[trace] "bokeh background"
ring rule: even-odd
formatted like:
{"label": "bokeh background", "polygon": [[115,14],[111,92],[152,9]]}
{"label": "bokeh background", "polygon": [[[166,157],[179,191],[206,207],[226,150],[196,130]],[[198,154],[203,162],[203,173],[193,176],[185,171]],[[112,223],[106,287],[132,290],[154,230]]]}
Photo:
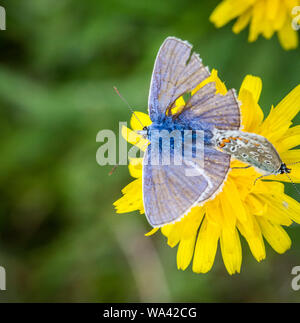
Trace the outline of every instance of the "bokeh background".
{"label": "bokeh background", "polygon": [[[32,301],[131,302],[150,301],[179,302],[276,301],[283,302],[300,300],[300,293],[291,289],[291,267],[300,264],[300,225],[292,225],[287,230],[293,241],[292,249],[280,256],[267,245],[267,259],[261,263],[256,263],[242,237],[243,259],[241,274],[232,276],[227,274],[219,251],[212,271],[204,275],[196,275],[190,268],[183,272],[176,269],[176,248],[172,249],[166,244],[166,240],[160,233],[148,238],[143,235],[151,229],[144,216],[137,213],[116,215],[112,203],[121,196],[121,189],[131,180],[126,166],[119,167],[112,176],[108,176],[111,166],[99,167],[95,158],[99,145],[96,141],[96,133],[103,128],[118,131],[118,121],[130,121],[130,112],[113,90],[115,84],[135,109],[146,112],[149,84],[155,57],[159,47],[167,36],[172,35],[190,41],[207,66],[219,69],[219,75],[228,87],[239,88],[245,74],[259,75],[263,81],[263,90],[260,103],[266,113],[299,83],[299,49],[287,52],[281,48],[275,35],[269,42],[262,38],[253,44],[247,43],[248,29],[237,36],[231,32],[231,24],[217,31],[207,18],[219,1],[181,0],[59,0],[11,0],[0,2],[7,12],[7,31],[0,31],[0,263],[7,270],[7,291],[0,291],[0,301]],[[290,184],[286,189],[299,201]]]}

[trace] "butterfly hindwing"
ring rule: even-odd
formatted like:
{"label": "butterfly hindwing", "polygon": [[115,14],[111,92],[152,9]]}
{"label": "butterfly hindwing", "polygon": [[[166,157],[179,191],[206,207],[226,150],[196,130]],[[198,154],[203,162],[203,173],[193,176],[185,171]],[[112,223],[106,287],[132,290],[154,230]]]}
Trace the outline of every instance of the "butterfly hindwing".
{"label": "butterfly hindwing", "polygon": [[[151,143],[147,149],[144,157],[143,174],[143,197],[145,214],[150,224],[154,227],[162,226],[180,219],[183,215],[187,214],[192,207],[210,198],[219,188],[226,178],[230,163],[230,156],[215,150],[208,148],[204,148],[204,162],[200,159],[192,159],[188,158],[183,161],[182,165],[168,164],[170,165],[151,165]],[[191,175],[190,172],[196,170],[196,174]]]}
{"label": "butterfly hindwing", "polygon": [[224,95],[216,94],[216,87],[214,81],[206,85],[196,92],[187,103],[183,111],[180,116],[181,119],[188,121],[188,123],[196,124],[200,122],[212,125],[217,128],[227,130],[237,130],[240,126],[240,107],[234,90],[230,90]]}

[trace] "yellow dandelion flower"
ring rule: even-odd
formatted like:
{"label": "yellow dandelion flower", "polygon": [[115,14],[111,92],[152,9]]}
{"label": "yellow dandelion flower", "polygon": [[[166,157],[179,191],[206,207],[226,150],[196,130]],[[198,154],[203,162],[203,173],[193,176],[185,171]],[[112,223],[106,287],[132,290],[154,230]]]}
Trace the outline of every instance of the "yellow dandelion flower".
{"label": "yellow dandelion flower", "polygon": [[[160,228],[163,235],[167,237],[167,244],[172,247],[178,246],[177,257],[177,263],[178,269],[185,270],[192,261],[192,270],[197,273],[206,273],[212,268],[219,242],[224,263],[229,274],[239,273],[242,261],[242,253],[240,239],[240,235],[244,236],[254,257],[259,262],[266,257],[264,238],[277,253],[284,253],[291,245],[291,241],[283,226],[289,226],[294,222],[300,223],[300,203],[284,193],[284,184],[279,181],[288,181],[286,174],[266,177],[275,181],[258,181],[255,186],[253,181],[261,175],[253,168],[247,169],[233,169],[229,171],[227,179],[221,192],[213,199],[208,201],[202,206],[196,206],[180,221],[173,224],[168,224]],[[299,145],[300,137],[300,125],[291,127],[293,119],[300,109],[300,85],[290,92],[276,107],[272,107],[270,113],[265,119],[262,111],[258,103],[262,88],[262,82],[260,78],[248,75],[243,80],[238,96],[241,103],[242,126],[244,131],[260,134],[268,139],[275,147],[285,163],[290,164],[300,160],[300,150],[293,148]],[[134,180],[122,190],[123,196],[113,204],[118,213],[130,212],[136,210],[144,213],[142,194],[142,162],[140,158],[130,160],[129,171]],[[201,83],[194,92],[209,82],[216,82],[217,93],[226,94],[227,90],[224,84],[218,77],[217,71],[213,70],[210,77]],[[141,137],[131,130],[124,127],[122,135],[132,144],[138,144],[140,148],[145,149],[145,144],[139,141]],[[300,163],[292,166],[292,177],[295,182],[300,183]],[[147,126],[151,124],[149,116],[141,112],[136,112],[143,124]],[[130,127],[134,130],[140,130],[141,126],[136,119],[132,118]],[[231,168],[243,166],[241,162],[232,159]],[[181,96],[176,102],[176,107],[182,106],[185,102]],[[151,235],[160,229],[156,227],[146,235]]]}
{"label": "yellow dandelion flower", "polygon": [[299,14],[297,8],[300,4],[300,0],[223,0],[213,11],[210,17],[210,21],[218,28],[223,26],[233,19],[237,18],[237,19],[232,29],[234,33],[238,33],[242,30],[249,24],[249,33],[248,42],[255,42],[261,33],[266,39],[270,39],[274,33],[277,33],[280,43],[285,50],[295,49],[298,45],[298,34],[292,24],[294,18],[297,24],[297,14]]}

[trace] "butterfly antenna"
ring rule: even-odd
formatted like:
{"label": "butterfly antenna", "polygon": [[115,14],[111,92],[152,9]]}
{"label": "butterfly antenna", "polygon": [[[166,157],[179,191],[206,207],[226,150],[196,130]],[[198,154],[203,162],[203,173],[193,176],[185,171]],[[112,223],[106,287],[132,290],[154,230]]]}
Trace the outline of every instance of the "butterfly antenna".
{"label": "butterfly antenna", "polygon": [[296,162],[290,164],[287,164],[287,166],[295,165],[296,164],[300,163],[300,161]]}
{"label": "butterfly antenna", "polygon": [[292,180],[288,174],[286,173],[285,173],[287,177],[288,177],[290,181],[293,185],[295,190],[299,195],[300,197],[300,192],[296,185]]}
{"label": "butterfly antenna", "polygon": [[115,91],[117,94],[128,107],[129,109],[141,125],[143,129],[144,127],[144,126],[140,120],[137,116],[136,114],[131,107],[127,101],[120,93],[116,87],[115,86],[113,87]]}

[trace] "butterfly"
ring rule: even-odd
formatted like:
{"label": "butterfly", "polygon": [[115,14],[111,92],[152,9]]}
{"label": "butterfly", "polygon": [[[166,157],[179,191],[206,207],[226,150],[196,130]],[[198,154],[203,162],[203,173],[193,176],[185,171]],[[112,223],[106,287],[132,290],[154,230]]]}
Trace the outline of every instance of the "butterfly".
{"label": "butterfly", "polygon": [[[287,173],[290,171],[282,161],[272,144],[265,138],[258,135],[247,133],[240,130],[241,121],[240,112],[240,106],[234,89],[229,90],[225,95],[216,94],[216,86],[214,82],[208,83],[188,98],[182,108],[177,113],[172,113],[178,99],[184,95],[189,94],[203,81],[207,79],[210,75],[208,68],[204,66],[198,54],[192,52],[192,45],[175,37],[168,37],[163,43],[159,50],[155,62],[151,80],[148,102],[148,111],[152,124],[139,133],[149,140],[143,159],[143,173],[142,177],[143,199],[146,218],[153,227],[159,227],[179,220],[195,206],[201,204],[219,194],[226,179],[230,166],[231,156],[257,168],[267,174]],[[175,162],[166,163],[160,162],[166,155],[161,143],[170,141],[169,134],[175,131],[180,134],[178,140],[172,139],[167,153],[172,157],[184,154],[185,150],[193,153],[186,153],[183,160],[179,165]],[[203,134],[201,138],[202,148],[201,159],[194,154],[195,134],[199,132]],[[186,176],[191,166],[198,171],[195,176]],[[184,132],[189,132],[189,137],[184,136]],[[159,133],[159,137],[155,136],[154,133]]]}

